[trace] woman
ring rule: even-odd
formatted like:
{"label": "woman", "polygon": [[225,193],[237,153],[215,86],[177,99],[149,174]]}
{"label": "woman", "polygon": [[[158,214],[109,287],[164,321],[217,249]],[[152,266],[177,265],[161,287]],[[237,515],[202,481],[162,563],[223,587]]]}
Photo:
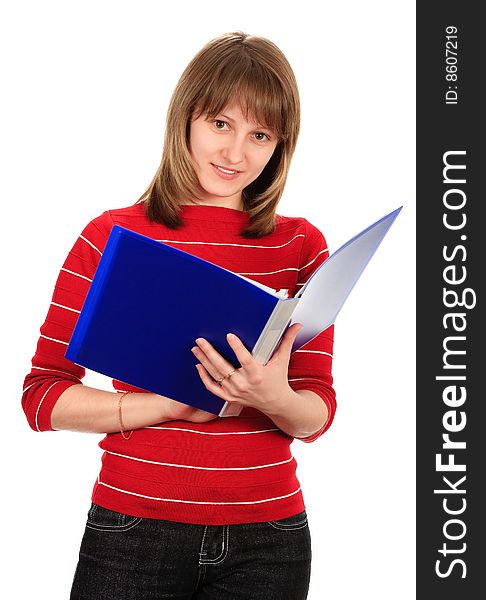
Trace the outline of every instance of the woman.
{"label": "woman", "polygon": [[310,576],[311,544],[304,502],[290,448],[293,437],[312,443],[330,426],[336,407],[331,372],[333,333],[332,326],[291,355],[292,344],[301,325],[295,324],[286,331],[277,352],[265,366],[258,364],[236,336],[227,337],[242,366],[236,370],[205,340],[199,338],[192,349],[202,383],[219,398],[244,405],[238,417],[219,418],[171,399],[114,381],[115,393],[83,386],[84,369],[64,358],[67,345],[112,226],[118,224],[191,253],[293,296],[329,254],[323,235],[305,219],[276,215],[299,132],[300,112],[298,90],[292,69],[281,51],[267,39],[236,32],[211,40],[192,60],[179,80],[169,106],[162,160],[154,179],[139,200],[129,207],[107,211],[90,222],[79,236],[61,269],[30,371],[26,378],[22,402],[29,423],[35,431],[58,430],[104,432],[102,467],[96,482],[71,594],[71,599],[133,599],[163,598],[300,600],[307,597]]}

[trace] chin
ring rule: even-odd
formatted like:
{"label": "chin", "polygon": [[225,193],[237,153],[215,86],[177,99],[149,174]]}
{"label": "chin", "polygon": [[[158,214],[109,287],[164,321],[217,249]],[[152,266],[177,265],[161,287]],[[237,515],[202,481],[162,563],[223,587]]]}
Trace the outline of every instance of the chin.
{"label": "chin", "polygon": [[204,191],[207,196],[215,197],[223,199],[229,196],[232,196],[240,191],[239,187],[234,187],[222,184],[224,185],[202,185]]}

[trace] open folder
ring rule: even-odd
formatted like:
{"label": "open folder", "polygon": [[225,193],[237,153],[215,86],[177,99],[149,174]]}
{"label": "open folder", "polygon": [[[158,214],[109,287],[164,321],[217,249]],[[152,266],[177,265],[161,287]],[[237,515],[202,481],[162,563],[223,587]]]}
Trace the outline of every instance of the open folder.
{"label": "open folder", "polygon": [[258,361],[264,364],[270,359],[287,327],[296,322],[304,324],[293,345],[293,352],[333,324],[347,297],[400,211],[400,207],[362,231],[337,250],[321,265],[293,298],[284,298],[272,289],[176,248],[116,225],[112,229],[71,338],[65,357],[77,364],[133,386],[162,395],[221,416],[238,415],[242,407],[233,403],[227,403],[206,389],[195,367],[198,361],[191,351],[197,337],[204,337],[237,369],[240,365],[226,339],[226,334],[231,332],[237,335]]}

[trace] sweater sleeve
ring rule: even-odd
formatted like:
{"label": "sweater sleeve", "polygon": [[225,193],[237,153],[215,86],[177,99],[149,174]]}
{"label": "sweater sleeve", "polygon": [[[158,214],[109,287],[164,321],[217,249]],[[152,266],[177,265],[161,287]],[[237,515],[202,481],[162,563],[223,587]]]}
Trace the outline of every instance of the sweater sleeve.
{"label": "sweater sleeve", "polygon": [[[333,325],[292,353],[289,364],[289,384],[294,391],[303,390],[309,390],[321,397],[328,410],[328,419],[321,429],[312,435],[305,438],[297,438],[306,443],[315,441],[329,428],[333,420],[336,409],[336,395],[333,388],[332,365],[333,353],[334,325]],[[301,253],[299,273],[295,292],[297,293],[319,266],[328,258],[329,254],[326,241],[322,233],[314,226],[305,220],[306,234]]]}
{"label": "sweater sleeve", "polygon": [[40,334],[30,373],[25,378],[22,399],[22,406],[30,426],[35,431],[51,431],[51,414],[55,404],[62,393],[71,386],[80,383],[85,374],[85,369],[64,357],[71,336],[113,224],[111,217],[108,211],[90,222],[84,229],[74,244],[60,270],[54,289],[52,298],[45,321],[40,329]]}

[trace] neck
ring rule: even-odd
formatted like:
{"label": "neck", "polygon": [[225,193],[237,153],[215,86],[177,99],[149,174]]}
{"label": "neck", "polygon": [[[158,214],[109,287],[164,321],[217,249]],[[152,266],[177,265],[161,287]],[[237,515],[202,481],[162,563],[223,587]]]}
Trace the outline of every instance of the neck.
{"label": "neck", "polygon": [[209,206],[213,206],[233,209],[235,210],[244,211],[243,203],[241,200],[237,201],[234,201],[223,199],[221,201],[215,200],[199,200],[191,202],[181,202],[182,205],[190,205]]}

